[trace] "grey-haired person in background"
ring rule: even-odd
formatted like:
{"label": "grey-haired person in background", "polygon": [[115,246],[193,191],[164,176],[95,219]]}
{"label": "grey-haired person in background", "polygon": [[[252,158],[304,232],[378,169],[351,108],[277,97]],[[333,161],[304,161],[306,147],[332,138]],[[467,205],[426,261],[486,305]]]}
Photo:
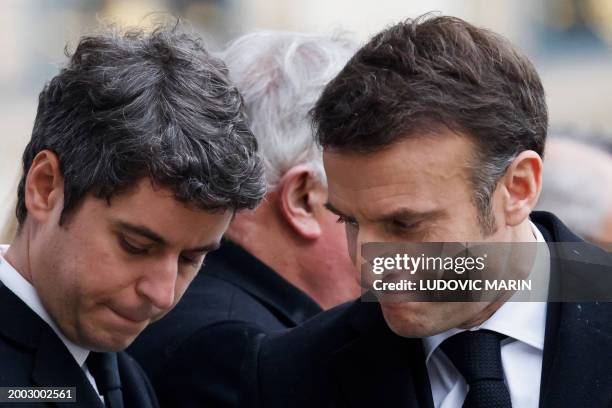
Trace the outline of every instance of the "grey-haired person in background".
{"label": "grey-haired person in background", "polygon": [[262,163],[256,152],[257,143],[248,127],[240,94],[228,81],[225,64],[205,51],[200,40],[175,28],[160,27],[150,32],[110,30],[82,38],[67,64],[42,90],[31,139],[23,154],[23,175],[18,188],[17,207],[18,233],[11,245],[0,248],[0,387],[76,387],[71,391],[75,407],[149,407],[158,405],[153,390],[137,363],[123,351],[148,324],[163,317],[178,301],[198,271],[206,254],[218,247],[222,236],[237,210],[256,207],[266,191]]}
{"label": "grey-haired person in background", "polygon": [[585,239],[611,250],[612,247],[612,150],[606,149],[605,138],[586,135],[581,137],[561,134],[548,139],[546,146],[545,166],[543,172],[543,189],[537,208],[555,213],[561,218],[578,234]]}
{"label": "grey-haired person in background", "polygon": [[358,277],[348,255],[344,229],[324,206],[327,199],[327,187],[321,152],[314,142],[308,114],[326,84],[339,72],[357,48],[352,42],[344,39],[284,32],[258,32],[240,37],[221,53],[230,70],[230,74],[245,99],[250,125],[258,141],[263,157],[269,192],[260,207],[236,216],[227,233],[228,241],[210,258],[181,303],[166,319],[150,327],[130,350],[149,374],[163,406],[232,406],[236,404],[240,367],[249,338],[256,333],[268,333],[298,325],[322,310],[357,297],[359,293]]}

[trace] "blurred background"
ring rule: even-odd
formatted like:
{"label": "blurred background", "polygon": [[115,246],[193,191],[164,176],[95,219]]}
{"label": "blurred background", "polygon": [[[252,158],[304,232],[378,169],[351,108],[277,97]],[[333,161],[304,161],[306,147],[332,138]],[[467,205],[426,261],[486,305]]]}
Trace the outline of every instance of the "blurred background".
{"label": "blurred background", "polygon": [[[38,93],[64,62],[64,47],[71,51],[81,35],[94,31],[101,21],[130,25],[147,24],[146,16],[153,12],[167,12],[187,20],[193,28],[203,36],[210,49],[214,50],[241,34],[260,29],[272,29],[324,33],[344,31],[361,43],[389,24],[430,11],[457,16],[477,25],[489,28],[504,35],[529,55],[541,74],[548,97],[551,122],[551,134],[567,135],[571,139],[594,139],[599,149],[609,149],[612,120],[612,0],[430,0],[124,0],[1,0],[0,5],[0,46],[2,58],[0,65],[0,123],[2,139],[0,145],[0,239],[3,244],[10,239],[16,185],[21,172],[20,165],[21,152],[29,139],[36,110]],[[612,183],[600,186],[599,192],[611,189]],[[579,182],[572,189],[581,188]]]}

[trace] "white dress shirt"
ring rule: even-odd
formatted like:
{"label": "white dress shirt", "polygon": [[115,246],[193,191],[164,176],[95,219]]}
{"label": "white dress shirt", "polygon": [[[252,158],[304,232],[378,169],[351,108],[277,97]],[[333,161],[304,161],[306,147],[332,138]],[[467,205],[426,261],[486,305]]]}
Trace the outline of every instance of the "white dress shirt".
{"label": "white dress shirt", "polygon": [[[483,324],[469,330],[488,329],[508,336],[501,344],[501,356],[505,380],[508,387],[513,408],[538,408],[545,332],[546,310],[546,302],[513,302],[512,298],[506,302]],[[452,329],[443,333],[423,339],[426,356],[426,365],[430,381],[434,406],[438,408],[458,408],[462,406],[469,388],[465,380],[439,347],[442,342],[453,335],[465,330],[461,329]],[[539,268],[539,277],[544,276],[547,285],[550,270],[550,254],[546,245],[538,245],[538,250],[535,268]],[[532,230],[538,243],[544,243],[544,237],[532,222]]]}
{"label": "white dress shirt", "polygon": [[66,347],[84,373],[94,389],[103,400],[98,391],[93,377],[87,368],[85,363],[90,351],[77,345],[67,338],[63,334],[49,315],[43,305],[35,289],[3,256],[8,249],[8,245],[0,245],[0,282],[12,292],[46,323],[50,326]]}

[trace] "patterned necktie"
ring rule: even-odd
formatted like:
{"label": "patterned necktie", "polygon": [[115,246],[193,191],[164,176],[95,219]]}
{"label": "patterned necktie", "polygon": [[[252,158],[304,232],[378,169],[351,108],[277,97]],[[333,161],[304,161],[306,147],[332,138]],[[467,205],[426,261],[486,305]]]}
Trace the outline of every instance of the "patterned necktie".
{"label": "patterned necktie", "polygon": [[98,390],[103,397],[107,408],[123,408],[123,398],[121,388],[121,384],[116,353],[104,353],[90,352],[86,361],[87,367],[95,380]]}
{"label": "patterned necktie", "polygon": [[505,384],[501,359],[501,349],[500,342],[507,336],[488,330],[479,330],[475,331],[467,331],[454,335],[443,342],[440,347],[465,379],[470,388],[462,407],[466,408],[511,408],[511,400],[508,388]]}

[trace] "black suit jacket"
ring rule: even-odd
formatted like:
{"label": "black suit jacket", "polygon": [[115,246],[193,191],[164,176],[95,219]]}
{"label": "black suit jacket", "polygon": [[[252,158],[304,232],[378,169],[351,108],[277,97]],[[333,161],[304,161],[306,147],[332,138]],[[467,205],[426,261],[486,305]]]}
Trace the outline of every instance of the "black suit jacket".
{"label": "black suit jacket", "polygon": [[243,249],[229,241],[225,241],[220,249],[207,256],[206,263],[177,306],[166,316],[146,329],[128,350],[141,364],[151,379],[162,407],[218,407],[237,406],[241,367],[250,341],[255,334],[267,334],[298,325],[321,311],[320,307],[305,294]]}
{"label": "black suit jacket", "polygon": [[[244,371],[242,406],[255,407],[402,407],[407,408],[434,407],[424,357],[422,340],[398,337],[386,325],[378,303],[355,301],[323,313],[301,326],[281,334],[256,337]],[[584,407],[595,408],[612,407],[612,303],[592,302],[588,303],[548,303],[540,398],[542,407]],[[576,242],[580,240],[550,213],[533,213],[532,218],[549,242]],[[609,266],[610,254],[593,246],[587,256]],[[560,273],[564,265],[551,264],[551,281],[555,273]],[[580,271],[569,271],[571,275]]]}
{"label": "black suit jacket", "polygon": [[[32,403],[0,404],[8,407],[47,406],[71,408],[84,407],[103,407],[102,403],[80,367],[63,343],[47,323],[37,315],[11,291],[0,283],[0,386],[9,387],[76,387],[76,403],[56,403],[36,404]],[[154,392],[143,371],[133,359],[125,353],[121,352],[117,354],[125,407],[159,407]]]}

